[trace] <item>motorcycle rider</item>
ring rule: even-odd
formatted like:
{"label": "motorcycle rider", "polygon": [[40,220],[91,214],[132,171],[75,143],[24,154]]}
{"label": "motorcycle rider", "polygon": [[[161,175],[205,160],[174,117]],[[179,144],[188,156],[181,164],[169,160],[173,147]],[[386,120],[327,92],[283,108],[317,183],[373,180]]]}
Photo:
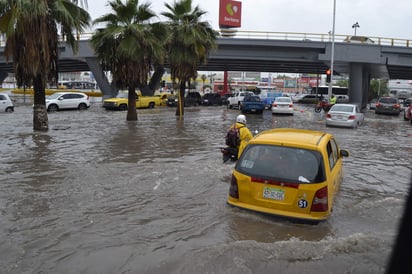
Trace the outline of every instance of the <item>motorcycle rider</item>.
{"label": "motorcycle rider", "polygon": [[229,130],[234,127],[237,127],[239,130],[240,136],[240,144],[237,148],[238,154],[238,158],[239,158],[243,150],[247,144],[249,140],[253,138],[253,136],[252,134],[246,125],[247,124],[246,117],[245,115],[241,114],[239,115],[238,115],[236,119],[236,123],[235,123],[231,126]]}
{"label": "motorcycle rider", "polygon": [[330,100],[329,98],[329,103],[332,107],[335,103],[336,105],[337,98],[332,94]]}

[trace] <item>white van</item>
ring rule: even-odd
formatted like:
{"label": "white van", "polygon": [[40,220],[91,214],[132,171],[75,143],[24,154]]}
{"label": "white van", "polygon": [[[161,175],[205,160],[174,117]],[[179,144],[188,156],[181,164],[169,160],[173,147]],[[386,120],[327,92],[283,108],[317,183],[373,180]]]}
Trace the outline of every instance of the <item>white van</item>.
{"label": "white van", "polygon": [[412,90],[402,89],[393,89],[395,90],[390,90],[389,94],[391,97],[395,97],[399,99],[406,99],[412,97]]}
{"label": "white van", "polygon": [[349,96],[347,95],[335,95],[336,99],[336,102],[339,103],[349,103]]}

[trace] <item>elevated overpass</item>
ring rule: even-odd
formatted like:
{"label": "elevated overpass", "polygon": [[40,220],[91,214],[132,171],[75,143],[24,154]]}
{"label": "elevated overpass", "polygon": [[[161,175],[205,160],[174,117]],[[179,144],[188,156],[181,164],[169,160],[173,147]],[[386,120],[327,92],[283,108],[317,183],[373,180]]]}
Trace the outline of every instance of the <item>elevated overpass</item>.
{"label": "elevated overpass", "polygon": [[[244,71],[267,72],[298,73],[323,74],[330,66],[332,47],[331,36],[323,34],[237,31],[232,37],[220,37],[217,41],[218,49],[210,53],[207,64],[197,67],[202,71]],[[374,37],[369,37],[374,43],[362,43],[344,42],[348,35],[335,35],[334,52],[334,68],[335,74],[349,76],[350,82],[350,95],[351,101],[366,105],[370,79],[374,78],[387,79],[412,79],[412,45],[409,40],[401,39]],[[112,91],[89,43],[90,36],[85,35],[79,42],[79,50],[77,54],[73,54],[73,50],[64,43],[61,44],[58,66],[59,72],[85,71],[92,71],[103,93],[109,95]],[[12,72],[12,65],[6,62],[4,55],[4,47],[0,47],[0,72]]]}

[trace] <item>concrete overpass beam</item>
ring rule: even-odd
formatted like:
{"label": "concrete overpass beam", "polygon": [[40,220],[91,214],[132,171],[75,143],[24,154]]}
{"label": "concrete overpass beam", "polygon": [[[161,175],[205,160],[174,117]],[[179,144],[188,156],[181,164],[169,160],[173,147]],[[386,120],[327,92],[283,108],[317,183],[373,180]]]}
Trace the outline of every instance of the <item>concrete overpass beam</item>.
{"label": "concrete overpass beam", "polygon": [[358,104],[362,109],[366,107],[368,96],[370,78],[370,74],[366,65],[359,63],[350,63],[349,84],[349,92],[350,102],[353,103]]}
{"label": "concrete overpass beam", "polygon": [[111,86],[100,64],[95,57],[90,57],[85,59],[95,78],[98,85],[102,93],[102,98],[104,99],[112,97],[115,97],[117,94],[117,90]]}

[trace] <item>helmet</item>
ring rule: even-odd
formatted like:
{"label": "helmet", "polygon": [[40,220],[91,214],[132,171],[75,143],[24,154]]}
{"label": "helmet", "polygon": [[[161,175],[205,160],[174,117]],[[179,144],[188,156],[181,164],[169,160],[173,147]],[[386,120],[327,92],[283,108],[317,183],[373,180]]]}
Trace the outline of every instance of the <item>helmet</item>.
{"label": "helmet", "polygon": [[241,114],[242,115],[238,115],[236,119],[236,122],[241,123],[246,125],[246,116]]}

